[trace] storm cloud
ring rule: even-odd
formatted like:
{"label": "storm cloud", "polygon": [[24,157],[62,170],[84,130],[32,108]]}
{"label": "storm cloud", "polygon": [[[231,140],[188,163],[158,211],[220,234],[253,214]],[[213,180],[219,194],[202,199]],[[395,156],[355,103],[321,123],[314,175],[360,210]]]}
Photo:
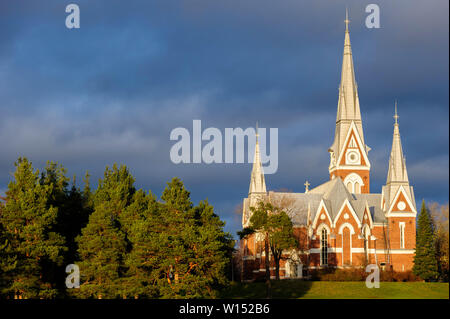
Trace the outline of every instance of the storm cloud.
{"label": "storm cloud", "polygon": [[345,6],[350,9],[350,33],[366,143],[373,149],[369,154],[372,164],[371,192],[379,192],[386,179],[388,159],[392,140],[394,99],[399,101],[400,128],[410,181],[414,187],[417,200],[448,202],[449,180],[448,1],[380,1],[381,29],[367,29],[364,24],[366,3],[359,1],[170,0],[162,1],[79,0],[81,15],[81,29],[71,31],[64,26],[66,0],[26,1],[2,0],[0,4],[0,180],[0,190],[6,190],[17,156],[28,156],[39,169],[49,160],[58,161],[79,177],[88,169],[95,181],[102,176],[104,167],[115,162],[128,165],[139,186],[160,195],[167,181],[175,175],[183,179],[195,202],[207,197],[233,234],[240,226],[240,217],[233,209],[247,196],[251,164],[173,164],[168,155],[174,142],[169,140],[170,131],[177,127],[191,128],[193,119],[201,119],[203,127],[251,127],[258,121],[261,127],[279,129],[279,168],[277,173],[266,177],[267,188],[303,191],[305,179],[315,186],[327,180],[329,156],[327,150],[333,141],[343,47]]}

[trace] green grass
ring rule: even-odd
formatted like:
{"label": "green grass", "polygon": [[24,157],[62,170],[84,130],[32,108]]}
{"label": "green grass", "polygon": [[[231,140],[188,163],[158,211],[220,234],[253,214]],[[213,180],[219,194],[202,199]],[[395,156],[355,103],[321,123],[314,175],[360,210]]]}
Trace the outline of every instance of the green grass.
{"label": "green grass", "polygon": [[[344,282],[322,281],[283,280],[279,281],[272,281],[272,298],[295,299],[301,298],[308,299],[449,299],[449,283],[404,282],[380,282],[380,288],[374,288],[370,289],[365,286],[365,282]],[[222,298],[253,299],[266,297],[266,288],[265,283],[257,282],[259,283],[243,283],[245,284],[234,283],[222,293]]]}

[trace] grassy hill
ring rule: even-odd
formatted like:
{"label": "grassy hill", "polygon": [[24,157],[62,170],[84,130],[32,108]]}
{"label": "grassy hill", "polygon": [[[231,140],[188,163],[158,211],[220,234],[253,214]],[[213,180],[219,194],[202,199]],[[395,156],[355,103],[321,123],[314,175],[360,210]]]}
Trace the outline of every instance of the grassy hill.
{"label": "grassy hill", "polygon": [[[380,288],[374,288],[370,289],[365,286],[365,282],[344,282],[322,281],[283,280],[272,282],[272,298],[292,298],[296,299],[300,298],[311,299],[449,299],[449,283],[404,282],[380,282]],[[266,287],[264,283],[245,283],[244,284],[234,283],[227,289],[223,291],[222,298],[253,299],[266,297]]]}

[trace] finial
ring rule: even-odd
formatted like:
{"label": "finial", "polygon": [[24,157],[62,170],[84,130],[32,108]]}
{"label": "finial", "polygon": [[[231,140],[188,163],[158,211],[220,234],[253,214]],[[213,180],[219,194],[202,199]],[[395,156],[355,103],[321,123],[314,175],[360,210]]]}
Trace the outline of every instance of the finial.
{"label": "finial", "polygon": [[256,123],[256,142],[258,142],[259,133],[258,132],[258,120]]}
{"label": "finial", "polygon": [[350,21],[348,18],[348,8],[346,8],[346,19],[344,21],[346,25],[346,31],[348,31],[348,25]]}
{"label": "finial", "polygon": [[398,124],[398,119],[399,117],[397,113],[397,100],[395,100],[395,113],[394,118],[395,120],[395,124]]}
{"label": "finial", "polygon": [[305,186],[305,193],[308,193],[310,184],[307,180],[304,184]]}

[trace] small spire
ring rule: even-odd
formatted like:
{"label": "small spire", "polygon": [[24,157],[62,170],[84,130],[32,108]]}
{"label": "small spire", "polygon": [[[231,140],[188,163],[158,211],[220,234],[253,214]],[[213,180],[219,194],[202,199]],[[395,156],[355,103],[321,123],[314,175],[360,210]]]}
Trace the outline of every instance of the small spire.
{"label": "small spire", "polygon": [[304,184],[305,186],[305,193],[308,193],[310,184],[307,180]]}
{"label": "small spire", "polygon": [[348,18],[348,8],[346,8],[346,19],[344,21],[346,25],[346,31],[348,31],[348,25],[350,22],[350,20]]}
{"label": "small spire", "polygon": [[397,100],[395,100],[395,113],[394,117],[395,121],[395,125],[399,124],[398,123],[398,119],[399,117],[397,111]]}
{"label": "small spire", "polygon": [[251,174],[251,179],[250,183],[249,194],[256,193],[266,193],[266,187],[263,169],[260,156],[260,152],[258,138],[258,122],[256,122],[256,137],[255,152],[252,171]]}

